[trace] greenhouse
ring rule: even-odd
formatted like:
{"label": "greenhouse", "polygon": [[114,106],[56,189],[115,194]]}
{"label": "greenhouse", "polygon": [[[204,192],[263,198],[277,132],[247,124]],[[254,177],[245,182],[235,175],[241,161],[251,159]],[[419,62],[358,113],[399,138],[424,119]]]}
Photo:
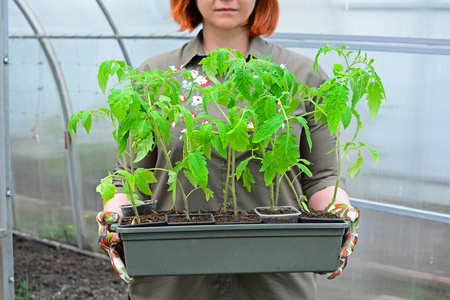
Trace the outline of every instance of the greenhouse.
{"label": "greenhouse", "polygon": [[[372,94],[361,100],[361,113],[354,113],[357,119],[341,132],[341,141],[352,141],[355,131],[359,130],[357,140],[369,146],[342,156],[342,174],[351,203],[360,213],[358,242],[343,273],[330,281],[325,275],[312,275],[317,284],[317,299],[399,300],[403,299],[450,300],[450,160],[447,156],[450,145],[446,115],[450,108],[446,84],[450,84],[450,0],[313,0],[278,0],[280,13],[276,30],[263,40],[314,60],[320,49],[319,63],[328,78],[344,76],[355,99],[356,84],[371,79],[348,76],[337,64],[345,65],[345,58],[337,51],[353,51],[352,56],[360,53],[361,61],[376,69],[375,81],[381,78],[384,91],[379,93],[379,111],[370,106]],[[160,0],[45,0],[2,0],[0,9],[2,18],[1,43],[3,67],[1,71],[0,128],[0,299],[127,299],[118,294],[116,298],[106,298],[87,290],[85,296],[71,294],[70,289],[52,295],[53,289],[32,280],[32,274],[17,270],[15,237],[19,237],[54,248],[63,249],[103,262],[109,277],[125,286],[98,245],[99,230],[96,217],[104,205],[99,185],[102,179],[115,171],[118,154],[117,134],[103,118],[80,116],[76,135],[69,121],[75,113],[108,106],[109,96],[123,65],[116,64],[106,77],[104,61],[121,61],[133,70],[150,58],[179,48],[196,37],[202,29],[201,24],[191,32],[181,31],[171,15],[170,1]],[[180,107],[172,128],[178,120],[187,127],[177,142],[186,144],[182,150],[184,156],[199,150],[188,150],[188,135],[194,131],[199,137],[201,129],[188,129],[189,118]],[[167,167],[169,175],[182,166],[189,181],[198,185],[195,195],[203,190],[207,196],[210,190],[203,186],[192,165],[181,164]],[[268,264],[261,269],[241,264],[222,273],[268,273],[279,272]],[[263,140],[252,117],[260,112],[256,109],[245,116],[255,126],[244,133],[249,139],[247,148]],[[233,243],[223,251],[232,258],[265,251],[239,247]],[[241,163],[233,180],[250,182],[257,175]],[[163,275],[197,275],[186,261]],[[180,255],[178,246],[165,246],[156,241],[152,245],[174,258]],[[181,70],[188,80],[199,83],[198,90],[189,86],[191,93],[202,91],[200,79]],[[192,252],[194,262],[209,255],[186,246],[185,252]],[[153,183],[148,172],[135,181],[141,190],[143,178]],[[276,70],[286,75],[290,66],[277,63]],[[313,88],[314,99],[332,97]],[[361,170],[354,170],[360,154],[365,158]],[[215,120],[211,117],[197,128],[211,127]],[[168,103],[172,92],[158,86]],[[217,0],[208,2],[234,4],[248,1]],[[270,72],[269,67],[257,70],[253,78]],[[210,185],[220,175],[221,168],[213,175],[210,168]],[[206,162],[214,161],[214,154],[205,150]],[[278,112],[284,111],[283,96],[279,96]],[[192,244],[208,244],[209,237],[203,237]],[[323,50],[326,45],[336,45],[337,52]],[[225,138],[230,144],[224,155],[232,153],[233,141]],[[233,186],[229,185],[230,190],[228,207],[232,206]],[[102,92],[102,78],[108,80],[106,92]],[[211,132],[209,146],[218,149]],[[289,249],[284,252],[271,255],[288,258]],[[344,229],[353,228],[354,222],[348,219]],[[228,225],[224,225],[213,237],[220,236]],[[314,116],[326,106],[316,105]],[[329,114],[323,118],[330,125],[333,117]],[[257,183],[248,195],[257,195]],[[165,111],[169,104],[160,104],[158,110]],[[297,116],[295,128],[305,119]],[[314,267],[307,272],[324,273]],[[38,296],[23,296],[24,290]],[[260,86],[250,88],[253,96]],[[228,183],[230,169],[224,168]],[[82,126],[89,122],[89,134]],[[273,259],[275,268],[283,263]],[[330,85],[336,84],[338,79],[327,81]],[[126,266],[131,268],[131,259],[127,258]],[[31,254],[38,248],[25,249]],[[297,196],[300,210],[303,202]],[[262,228],[268,224],[250,225]],[[270,147],[261,152],[272,153]],[[146,275],[162,275],[156,271]],[[224,67],[218,63],[219,74]],[[201,274],[212,268],[209,264]],[[175,190],[181,186],[172,182]],[[309,252],[307,247],[297,252]],[[338,262],[338,250],[333,260]],[[124,114],[131,115],[131,107]],[[73,278],[67,281],[81,283]],[[268,181],[265,173],[262,182]],[[173,63],[174,73],[178,66]]]}

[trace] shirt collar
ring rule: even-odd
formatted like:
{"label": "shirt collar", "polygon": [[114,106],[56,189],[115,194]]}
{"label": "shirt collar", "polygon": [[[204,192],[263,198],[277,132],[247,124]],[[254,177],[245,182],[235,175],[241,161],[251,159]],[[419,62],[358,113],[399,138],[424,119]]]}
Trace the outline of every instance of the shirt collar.
{"label": "shirt collar", "polygon": [[[203,34],[201,29],[195,38],[194,38],[185,45],[184,48],[181,59],[184,67],[191,62],[193,58],[198,57],[196,56],[203,57],[207,56],[202,46]],[[269,52],[269,48],[266,41],[259,37],[253,37],[250,39],[250,43],[248,51],[245,55],[246,58],[249,58],[250,54],[253,58],[257,58],[259,54],[263,57],[267,57],[270,53]]]}

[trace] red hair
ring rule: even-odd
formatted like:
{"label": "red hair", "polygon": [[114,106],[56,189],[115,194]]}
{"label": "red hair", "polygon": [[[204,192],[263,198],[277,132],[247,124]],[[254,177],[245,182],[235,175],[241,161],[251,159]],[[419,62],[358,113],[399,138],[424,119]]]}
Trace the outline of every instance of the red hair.
{"label": "red hair", "polygon": [[[263,35],[270,36],[275,30],[278,22],[279,12],[278,0],[256,0],[255,8],[249,19],[249,35],[253,37]],[[202,21],[202,17],[197,7],[195,0],[170,0],[171,14],[173,18],[180,26],[179,32],[188,29],[191,33]]]}

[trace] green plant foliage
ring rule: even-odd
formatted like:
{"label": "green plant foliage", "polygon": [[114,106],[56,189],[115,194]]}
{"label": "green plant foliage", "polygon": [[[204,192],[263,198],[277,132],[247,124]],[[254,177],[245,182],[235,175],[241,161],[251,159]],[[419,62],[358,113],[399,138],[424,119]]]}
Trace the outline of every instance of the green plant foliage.
{"label": "green plant foliage", "polygon": [[[248,192],[255,181],[249,167],[249,161],[256,161],[260,163],[266,185],[270,187],[271,208],[277,205],[280,181],[287,180],[301,209],[305,211],[307,199],[302,195],[297,195],[292,180],[285,174],[293,167],[297,167],[304,176],[313,176],[308,167],[310,163],[300,157],[298,141],[301,137],[294,135],[294,126],[301,126],[311,151],[312,141],[306,115],[313,114],[316,121],[327,122],[331,134],[336,134],[339,140],[340,127],[347,129],[352,121],[356,123],[355,138],[351,141],[336,147],[340,161],[351,150],[358,151],[358,157],[348,170],[352,179],[359,173],[363,162],[360,148],[365,146],[378,159],[376,150],[364,143],[354,141],[359,131],[363,128],[357,106],[361,99],[365,98],[372,118],[378,113],[381,103],[386,97],[382,83],[373,66],[373,60],[358,52],[347,51],[345,46],[339,47],[327,45],[318,50],[314,65],[317,72],[319,56],[334,51],[344,60],[346,64],[334,64],[332,77],[319,87],[310,89],[305,83],[296,81],[294,74],[271,62],[271,57],[246,58],[239,51],[228,49],[217,49],[199,62],[203,71],[213,84],[194,88],[203,92],[203,106],[205,113],[194,117],[189,110],[179,103],[181,94],[180,77],[191,83],[194,79],[188,70],[175,70],[138,72],[121,61],[112,60],[104,62],[99,66],[98,83],[104,95],[111,77],[116,76],[118,83],[109,90],[107,107],[75,113],[70,119],[68,127],[71,134],[77,132],[77,124],[81,123],[88,134],[91,129],[93,116],[103,119],[113,126],[112,135],[118,146],[118,155],[131,166],[130,171],[119,170],[102,179],[97,189],[107,203],[117,191],[112,178],[123,180],[123,190],[134,207],[138,201],[137,190],[152,196],[151,184],[157,182],[153,173],[156,169],[135,169],[133,164],[143,159],[157,145],[166,157],[167,169],[157,169],[168,172],[168,185],[175,205],[177,192],[181,193],[186,214],[189,219],[188,196],[197,189],[202,189],[207,200],[214,195],[207,187],[209,174],[207,166],[213,149],[228,161],[223,208],[226,210],[227,193],[231,192],[237,216],[236,182],[240,180]],[[181,117],[185,124],[183,156],[179,161],[171,161],[168,150],[171,134],[170,125],[180,123]],[[178,179],[181,171],[194,188],[186,194]],[[303,101],[315,107],[314,111],[296,115],[296,110]],[[214,117],[207,112],[213,105],[222,116]],[[245,153],[244,160],[236,164],[236,153]],[[192,96],[192,86],[187,99]]]}
{"label": "green plant foliage", "polygon": [[[327,122],[330,130],[330,134],[336,134],[337,138],[338,164],[338,176],[334,195],[331,204],[335,201],[336,193],[340,178],[341,167],[341,160],[345,157],[349,158],[348,151],[357,151],[357,157],[347,170],[350,174],[351,180],[360,173],[364,161],[361,150],[362,147],[367,148],[373,156],[375,162],[378,162],[378,153],[376,149],[362,142],[355,142],[359,132],[363,127],[357,107],[360,100],[365,98],[367,102],[367,107],[372,119],[375,119],[381,105],[382,101],[386,99],[386,95],[382,82],[373,65],[374,60],[367,57],[367,54],[362,55],[361,51],[356,52],[352,51],[348,51],[346,46],[337,47],[333,45],[327,45],[318,50],[314,64],[314,68],[317,73],[318,59],[321,54],[325,55],[333,50],[335,52],[346,61],[344,65],[338,64],[334,64],[333,71],[334,76],[326,82],[321,90],[324,98],[323,105],[320,105],[320,111],[316,111],[315,116],[316,120],[322,118],[322,122]],[[340,142],[340,128],[347,129],[353,119],[356,121],[356,129],[352,140],[344,143]]]}

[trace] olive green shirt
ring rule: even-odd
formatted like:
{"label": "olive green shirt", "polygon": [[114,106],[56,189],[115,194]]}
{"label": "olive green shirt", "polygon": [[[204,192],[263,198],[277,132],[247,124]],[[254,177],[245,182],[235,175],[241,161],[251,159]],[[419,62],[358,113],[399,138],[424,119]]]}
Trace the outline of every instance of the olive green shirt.
{"label": "olive green shirt", "polygon": [[[275,274],[260,274],[160,277],[139,277],[129,288],[132,299],[259,299],[316,299],[315,277],[311,273],[277,273]],[[305,135],[300,124],[294,126],[294,133],[301,138],[297,140],[301,157],[311,162],[309,168],[313,174],[311,178],[300,174],[293,184],[298,195],[305,195],[308,199],[316,192],[326,187],[335,185],[337,170],[335,153],[327,154],[336,144],[335,137],[330,135],[328,127],[314,122],[313,113],[306,116],[311,133],[312,149],[310,150]],[[325,72],[319,68],[317,76],[314,72],[312,60],[299,54],[269,43],[258,36],[252,39],[246,57],[266,57],[272,55],[272,62],[280,65],[295,74],[295,78],[311,87],[317,87],[327,79]],[[156,69],[163,70],[170,68],[184,68],[190,70],[195,78],[194,84],[202,85],[213,84],[203,73],[198,63],[206,55],[202,46],[202,32],[179,49],[148,59],[138,69],[144,71]],[[214,192],[214,197],[207,201],[201,189],[194,191],[189,197],[189,209],[219,209],[223,202],[226,178],[227,160],[212,149],[211,160],[207,162],[209,173],[208,187]],[[238,209],[245,210],[270,205],[269,190],[265,183],[263,173],[259,171],[261,166],[257,161],[249,161],[248,166],[255,180],[250,193],[238,180],[236,188]],[[170,209],[172,205],[172,195],[167,190],[168,172],[156,171],[155,176],[159,182],[150,185],[154,198],[158,200],[157,208],[164,210]],[[183,149],[182,132],[185,125],[181,122],[171,128],[171,139],[169,143],[170,154],[175,162],[182,157]],[[157,148],[151,152],[141,161],[135,164],[135,168],[142,167],[167,169],[164,153]],[[279,205],[297,205],[294,195],[286,180],[281,180]],[[195,95],[186,99],[187,94],[179,97],[195,116],[202,112],[202,95]],[[294,114],[301,115],[314,109],[313,104],[302,101]],[[187,194],[193,187],[186,178],[180,176],[181,183]],[[208,105],[208,113],[216,117],[221,116],[215,105]],[[236,157],[236,165],[248,157],[251,153],[239,153]],[[292,180],[299,174],[300,170],[295,166],[287,174]],[[177,194],[176,205],[179,210],[185,209],[179,192]],[[228,193],[228,208],[232,209],[232,194]],[[116,168],[126,169],[120,157]],[[115,181],[119,190],[122,182]],[[189,83],[181,82],[182,86]]]}

